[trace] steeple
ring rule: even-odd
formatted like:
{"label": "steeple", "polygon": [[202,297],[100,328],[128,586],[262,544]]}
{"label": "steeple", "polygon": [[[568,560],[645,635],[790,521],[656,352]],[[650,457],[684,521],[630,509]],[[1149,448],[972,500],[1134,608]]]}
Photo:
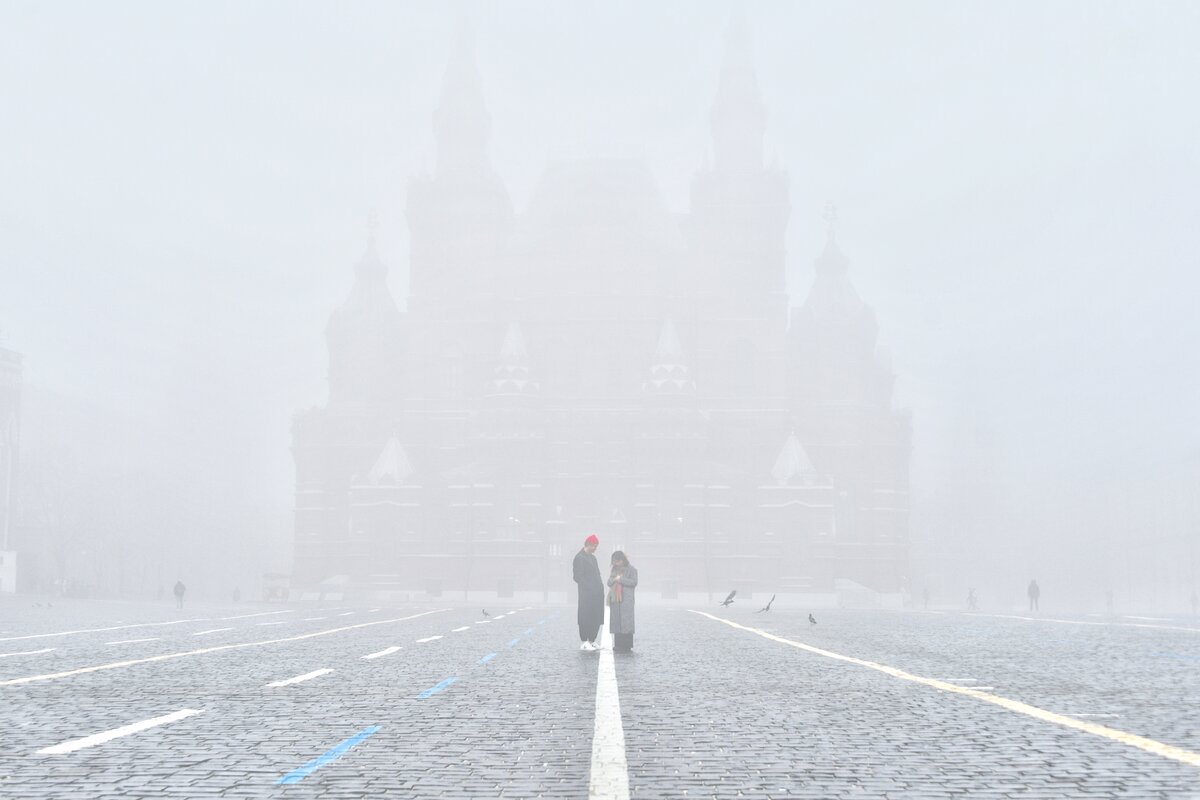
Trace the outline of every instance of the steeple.
{"label": "steeple", "polygon": [[513,320],[508,326],[488,393],[491,397],[514,396],[523,396],[528,397],[538,395],[541,386],[530,379],[529,358],[519,324]]}
{"label": "steeple", "polygon": [[718,172],[732,173],[757,171],[763,168],[763,139],[766,122],[766,109],[761,97],[754,68],[745,16],[738,14],[733,17],[726,35],[724,59],[710,120],[716,160],[715,167]]}
{"label": "steeple", "polygon": [[372,216],[366,250],[355,267],[355,279],[347,300],[331,315],[326,331],[329,354],[330,402],[386,403],[393,397],[399,383],[401,314],[388,288],[386,266],[379,257],[375,241],[377,224]]}
{"label": "steeple", "polygon": [[413,468],[402,445],[396,437],[392,436],[388,441],[368,474],[369,485],[378,486],[392,485],[400,487],[413,473]]}
{"label": "steeple", "polygon": [[649,395],[673,395],[694,394],[697,388],[684,361],[682,350],[677,333],[671,320],[667,319],[662,326],[649,379],[643,383],[643,392]]}
{"label": "steeple", "polygon": [[476,64],[473,28],[464,20],[458,24],[449,61],[444,74],[439,102],[433,116],[433,123],[437,148],[436,174],[443,175],[463,172],[476,174],[487,166],[486,148],[490,135],[491,117],[485,106],[481,80]]}
{"label": "steeple", "polygon": [[793,431],[785,442],[777,458],[771,473],[779,485],[783,486],[795,479],[800,479],[812,476],[816,471],[796,435]]}

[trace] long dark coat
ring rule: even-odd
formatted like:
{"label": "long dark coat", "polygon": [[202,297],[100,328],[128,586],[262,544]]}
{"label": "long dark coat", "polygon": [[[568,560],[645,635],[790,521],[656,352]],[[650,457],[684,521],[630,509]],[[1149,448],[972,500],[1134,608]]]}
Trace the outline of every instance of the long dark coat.
{"label": "long dark coat", "polygon": [[604,584],[595,555],[581,549],[573,559],[573,579],[578,585],[578,625],[582,627],[590,627],[602,625],[604,616],[604,601],[605,593]]}
{"label": "long dark coat", "polygon": [[622,586],[622,602],[610,604],[610,631],[615,634],[635,634],[635,607],[636,587],[638,583],[638,573],[635,567],[628,565],[619,579],[610,577],[607,582],[610,587],[619,580]]}

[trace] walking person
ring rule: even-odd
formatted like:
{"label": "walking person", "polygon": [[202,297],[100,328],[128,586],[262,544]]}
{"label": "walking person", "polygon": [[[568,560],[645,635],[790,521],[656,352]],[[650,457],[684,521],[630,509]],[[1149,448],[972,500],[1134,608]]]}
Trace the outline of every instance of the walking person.
{"label": "walking person", "polygon": [[1027,590],[1030,606],[1030,611],[1040,611],[1039,605],[1040,589],[1035,579],[1029,583]]}
{"label": "walking person", "polygon": [[177,604],[177,609],[183,609],[183,597],[187,587],[178,579],[175,585],[173,591]]}
{"label": "walking person", "polygon": [[607,583],[610,588],[608,598],[610,613],[610,626],[614,639],[613,653],[628,653],[632,651],[635,628],[635,600],[638,577],[637,569],[630,564],[625,554],[621,551],[615,551],[611,558],[612,567]]}
{"label": "walking person", "polygon": [[573,579],[578,585],[578,606],[577,619],[581,643],[580,649],[586,651],[598,650],[601,646],[596,642],[604,617],[604,583],[594,554],[599,544],[599,538],[590,534],[585,540],[583,547],[575,556],[573,562]]}

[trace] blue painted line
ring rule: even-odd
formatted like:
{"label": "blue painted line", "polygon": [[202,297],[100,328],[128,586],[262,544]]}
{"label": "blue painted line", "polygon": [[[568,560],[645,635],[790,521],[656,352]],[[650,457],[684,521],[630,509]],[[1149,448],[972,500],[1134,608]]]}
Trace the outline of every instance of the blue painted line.
{"label": "blue painted line", "polygon": [[519,638],[516,638],[508,642],[507,646],[510,648],[514,646],[519,642]]}
{"label": "blue painted line", "polygon": [[529,628],[524,631],[524,635],[528,635],[532,633],[533,632],[533,628]]}
{"label": "blue painted line", "polygon": [[291,784],[296,783],[327,764],[339,758],[346,752],[372,735],[379,730],[381,726],[375,725],[364,729],[352,737],[345,740],[321,755],[298,768],[284,775],[276,781],[276,784]]}
{"label": "blue painted line", "polygon": [[539,620],[537,624],[540,625],[544,624],[547,620],[545,619],[541,619],[543,620]]}
{"label": "blue painted line", "polygon": [[482,664],[486,663],[495,658],[496,658],[497,654],[495,653],[491,653],[487,655],[480,659],[478,663]]}
{"label": "blue painted line", "polygon": [[426,699],[434,694],[443,690],[458,680],[456,676],[452,676],[443,680],[433,687],[422,692],[417,697],[417,699]]}

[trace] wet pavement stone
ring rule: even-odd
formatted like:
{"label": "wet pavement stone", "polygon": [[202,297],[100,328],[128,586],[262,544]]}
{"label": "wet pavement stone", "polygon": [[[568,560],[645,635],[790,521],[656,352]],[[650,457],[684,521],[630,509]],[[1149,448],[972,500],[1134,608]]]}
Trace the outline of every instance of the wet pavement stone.
{"label": "wet pavement stone", "polygon": [[[599,654],[578,652],[573,608],[533,607],[480,624],[480,610],[443,607],[433,614],[308,638],[212,652],[0,688],[0,798],[318,797],[327,798],[582,798],[588,794]],[[775,642],[678,608],[654,607],[641,606],[634,654],[615,656],[631,798],[1059,798],[1092,797],[1200,798],[1200,769],[1109,740]],[[767,614],[713,607],[707,612],[829,651],[968,686],[991,686],[989,692],[1062,714],[1109,714],[1088,720],[1196,752],[1200,748],[1200,631],[1062,624],[973,615],[870,611],[823,611],[818,626],[807,622],[808,609],[777,607]],[[49,609],[6,601],[0,608],[0,655],[53,647],[52,652],[0,658],[0,681],[238,643],[267,641],[421,613],[435,607],[201,607],[180,612],[159,605],[61,603]],[[36,750],[187,708],[203,713],[68,754],[39,755]],[[379,730],[295,784],[278,786],[277,780],[373,725]],[[14,636],[158,622],[171,624],[18,640]],[[335,671],[285,687],[266,684],[320,669]],[[402,650],[370,661],[361,657],[393,646]],[[457,679],[423,700],[420,695],[451,676]],[[218,619],[268,611],[288,611],[272,616]],[[218,626],[234,630],[194,636]]]}

